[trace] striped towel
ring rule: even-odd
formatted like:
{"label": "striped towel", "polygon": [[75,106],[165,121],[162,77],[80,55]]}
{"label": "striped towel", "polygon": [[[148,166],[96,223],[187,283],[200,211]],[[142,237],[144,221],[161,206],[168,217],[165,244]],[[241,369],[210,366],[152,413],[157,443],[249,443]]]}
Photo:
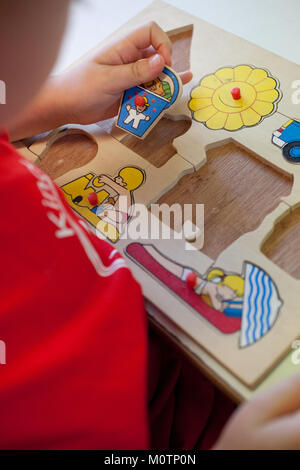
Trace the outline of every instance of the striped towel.
{"label": "striped towel", "polygon": [[240,346],[244,347],[254,343],[264,336],[272,327],[278,316],[282,303],[276,286],[267,273],[260,268],[250,263],[245,263],[245,287],[241,329]]}

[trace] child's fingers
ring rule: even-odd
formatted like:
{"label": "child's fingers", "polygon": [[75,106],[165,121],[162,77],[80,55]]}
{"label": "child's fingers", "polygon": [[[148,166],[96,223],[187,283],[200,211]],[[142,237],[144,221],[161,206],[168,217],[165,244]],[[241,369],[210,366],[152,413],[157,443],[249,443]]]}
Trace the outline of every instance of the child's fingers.
{"label": "child's fingers", "polygon": [[294,413],[272,420],[257,431],[258,445],[260,444],[261,448],[281,450],[300,450],[300,412],[294,412]]}
{"label": "child's fingers", "polygon": [[159,75],[163,69],[165,62],[162,56],[158,54],[156,54],[149,58],[142,59],[132,63],[111,67],[108,73],[107,82],[109,85],[109,91],[112,93],[117,93],[136,85],[139,85],[145,82],[151,81]]}
{"label": "child's fingers", "polygon": [[[188,71],[180,72],[179,75],[183,84],[185,84],[189,82],[192,79],[193,75],[191,71],[187,70]],[[142,53],[144,58],[146,58],[150,57],[156,53],[151,45],[149,48],[143,50]]]}
{"label": "child's fingers", "polygon": [[227,424],[215,448],[220,449],[300,449],[300,396],[299,392],[300,382],[300,374],[297,374],[265,392],[258,395],[248,402],[242,405],[234,414]]}
{"label": "child's fingers", "polygon": [[143,50],[148,48],[152,46],[154,50],[160,54],[164,58],[166,65],[171,65],[171,55],[172,45],[170,40],[166,33],[163,31],[157,23],[151,21],[151,22],[146,24],[139,27],[128,35],[126,39],[131,41],[137,49]]}
{"label": "child's fingers", "polygon": [[142,56],[143,58],[147,58],[155,54],[156,52],[154,48],[152,47],[154,46],[151,46],[147,48],[142,50],[141,53],[142,51]]}
{"label": "child's fingers", "polygon": [[185,84],[191,81],[193,77],[193,75],[191,71],[186,71],[179,73],[180,79],[181,77],[182,84]]}
{"label": "child's fingers", "polygon": [[270,389],[254,398],[252,401],[245,405],[243,412],[253,417],[251,419],[256,421],[258,423],[263,423],[290,413],[300,410],[300,374],[297,374]]}
{"label": "child's fingers", "polygon": [[[187,70],[188,71],[180,72],[179,75],[181,79],[183,85],[184,84],[185,84],[192,80],[193,75],[191,71]],[[149,48],[143,50],[142,53],[144,58],[146,58],[150,57],[156,53],[151,45]]]}

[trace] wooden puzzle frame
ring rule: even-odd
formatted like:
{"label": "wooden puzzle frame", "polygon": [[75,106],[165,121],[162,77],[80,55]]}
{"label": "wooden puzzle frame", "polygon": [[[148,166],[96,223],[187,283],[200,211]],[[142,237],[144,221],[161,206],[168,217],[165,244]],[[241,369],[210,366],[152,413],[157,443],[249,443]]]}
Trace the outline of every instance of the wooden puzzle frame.
{"label": "wooden puzzle frame", "polygon": [[[300,204],[300,167],[287,159],[278,145],[285,147],[291,142],[282,143],[281,137],[286,133],[297,132],[296,110],[291,99],[291,79],[299,74],[299,67],[275,55],[160,1],[156,1],[121,28],[120,33],[139,22],[156,20],[164,30],[168,31],[171,38],[193,29],[190,63],[194,77],[193,82],[183,88],[183,95],[167,115],[174,120],[184,117],[192,122],[190,128],[172,142],[176,152],[160,169],[144,159],[122,143],[125,136],[124,131],[112,126],[108,132],[104,132],[102,124],[89,126],[72,126],[64,132],[82,132],[92,136],[97,146],[96,154],[85,165],[71,170],[56,178],[56,183],[62,187],[71,206],[105,237],[109,239],[124,255],[137,278],[141,282],[149,310],[156,324],[176,341],[210,377],[237,399],[247,398],[254,390],[258,390],[295,371],[288,355],[291,345],[300,333],[298,317],[299,292],[300,282],[277,266],[262,253],[261,248],[274,229],[275,225]],[[216,257],[209,257],[204,252],[186,251],[186,240],[159,240],[143,239],[140,244],[151,245],[165,258],[200,273],[204,277],[214,268],[245,279],[245,261],[259,268],[258,281],[266,274],[278,292],[279,313],[272,327],[254,344],[243,349],[238,346],[239,331],[232,332],[226,336],[204,317],[195,313],[188,303],[170,292],[162,282],[128,253],[128,248],[135,240],[124,239],[113,229],[108,229],[108,223],[92,214],[87,201],[81,206],[74,202],[79,195],[82,201],[91,179],[98,175],[116,178],[125,167],[140,169],[145,176],[141,185],[130,191],[135,202],[147,205],[157,201],[172,188],[186,175],[193,174],[207,164],[207,151],[232,141],[258,158],[267,166],[274,168],[294,181],[289,195],[281,197],[275,209],[268,213],[256,229],[240,236]],[[227,118],[216,108],[215,113],[205,119],[202,109],[214,112],[210,108],[216,87],[209,96],[201,95],[208,79],[218,81],[225,91],[238,76],[240,80],[244,73],[246,78],[240,81],[248,98],[250,86],[258,86],[266,80],[270,85],[269,89],[256,90],[259,98],[254,104],[256,111],[247,115],[246,103],[241,105],[242,126],[230,129],[225,127],[231,118],[230,128],[235,126],[236,118],[229,113]],[[49,140],[48,135],[30,146],[19,149],[41,166]],[[80,194],[76,194],[84,176],[87,180]],[[60,135],[55,131],[51,138],[54,143]],[[253,114],[261,109],[262,113],[259,120]],[[218,118],[212,123],[207,122],[216,114]],[[265,100],[267,108],[258,103]],[[208,100],[203,108],[201,100]],[[259,79],[255,83],[255,73]],[[75,192],[70,189],[71,182]]]}

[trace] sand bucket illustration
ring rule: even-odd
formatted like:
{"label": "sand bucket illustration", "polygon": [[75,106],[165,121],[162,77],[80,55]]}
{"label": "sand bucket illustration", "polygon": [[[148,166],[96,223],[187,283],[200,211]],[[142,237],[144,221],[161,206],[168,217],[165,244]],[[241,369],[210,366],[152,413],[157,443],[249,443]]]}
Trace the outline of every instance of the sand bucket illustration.
{"label": "sand bucket illustration", "polygon": [[125,91],[123,95],[120,107],[118,119],[116,125],[121,128],[140,138],[145,137],[152,127],[155,121],[158,121],[162,116],[163,112],[173,104],[178,97],[181,90],[179,80],[175,73],[166,66],[160,75],[152,81],[138,86],[133,87]]}

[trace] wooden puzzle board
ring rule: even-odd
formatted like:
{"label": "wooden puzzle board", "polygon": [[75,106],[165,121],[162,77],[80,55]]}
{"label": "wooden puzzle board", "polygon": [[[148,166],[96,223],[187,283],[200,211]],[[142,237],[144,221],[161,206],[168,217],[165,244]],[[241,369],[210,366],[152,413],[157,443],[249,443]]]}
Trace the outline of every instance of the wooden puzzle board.
{"label": "wooden puzzle board", "polygon": [[[140,262],[152,260],[137,245],[128,257],[129,240],[119,240],[113,229],[110,238],[127,258],[134,273],[142,284],[145,296],[149,301],[149,308],[157,321],[197,358],[199,366],[237,398],[247,397],[254,388],[258,389],[282,376],[292,372],[288,357],[262,382],[269,372],[287,353],[300,332],[300,323],[298,319],[299,281],[284,271],[262,254],[261,247],[271,234],[276,223],[293,211],[300,201],[299,186],[300,167],[283,158],[281,150],[271,142],[273,133],[287,121],[294,118],[297,110],[291,99],[291,81],[300,74],[298,66],[196,18],[161,2],[155,2],[121,28],[120,32],[145,21],[156,20],[185,51],[190,38],[187,34],[193,28],[190,63],[194,78],[193,82],[184,87],[182,99],[170,112],[173,125],[181,127],[177,117],[184,116],[189,129],[173,141],[174,152],[158,167],[164,152],[149,152],[145,159],[141,145],[129,139],[123,132],[107,123],[98,126],[72,127],[93,136],[95,145],[87,144],[91,156],[83,162],[80,158],[72,168],[51,168],[51,158],[60,151],[54,146],[47,152],[48,136],[28,147],[38,156],[38,164],[63,186],[89,175],[105,174],[116,177],[124,167],[139,169],[145,176],[143,184],[134,191],[134,200],[148,205],[157,200],[170,203],[183,201],[191,186],[191,178],[194,178],[191,203],[203,203],[203,193],[197,188],[204,185],[203,173],[213,160],[218,161],[218,150],[231,141],[254,154],[253,159],[264,166],[263,177],[259,179],[254,168],[246,166],[241,183],[246,190],[234,195],[236,202],[256,184],[258,192],[268,178],[277,178],[275,188],[282,186],[282,190],[272,193],[267,208],[254,201],[260,215],[250,229],[247,221],[234,221],[234,226],[239,225],[239,231],[227,234],[225,229],[231,222],[230,200],[223,209],[229,211],[224,223],[224,244],[211,243],[208,251],[205,245],[202,252],[184,251],[185,241],[163,241],[143,240],[141,244],[152,244],[152,253],[196,271],[204,278],[213,267],[218,268],[227,273],[245,277],[245,262],[251,263],[253,271],[259,266],[257,274],[259,282],[265,276],[273,286],[281,303],[278,317],[268,332],[252,344],[240,349],[241,333],[235,322],[231,322],[232,331],[224,333],[177,294],[158,277]],[[267,82],[271,88],[257,89],[254,113],[247,113],[247,108],[238,113],[224,112],[212,98],[217,87],[225,90],[238,78],[246,96],[251,98],[249,88]],[[72,202],[75,195],[69,187],[66,195],[74,209],[93,225],[99,224],[99,220],[92,214],[86,204],[80,207]],[[152,139],[160,142],[168,121],[164,119],[148,137],[145,146],[148,150]],[[178,72],[183,65],[179,58],[184,53],[177,50],[174,67]],[[228,173],[227,186],[231,180],[231,169],[223,165],[219,176]],[[65,130],[67,145],[79,147]],[[216,197],[217,210],[226,196],[226,192]],[[241,114],[242,128],[236,118],[235,114]],[[247,215],[251,208],[246,205],[244,210]],[[213,240],[214,219],[211,223]],[[204,194],[210,191],[209,182]]]}

